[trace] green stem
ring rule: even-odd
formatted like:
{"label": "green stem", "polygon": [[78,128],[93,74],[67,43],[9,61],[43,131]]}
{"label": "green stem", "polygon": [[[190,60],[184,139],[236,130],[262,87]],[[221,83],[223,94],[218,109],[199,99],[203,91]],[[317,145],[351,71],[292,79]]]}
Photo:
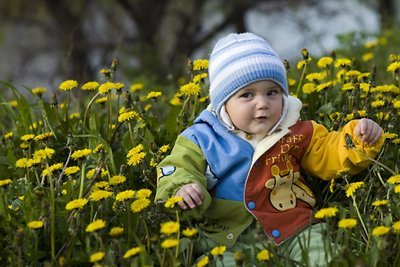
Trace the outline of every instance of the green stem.
{"label": "green stem", "polygon": [[365,157],[369,160],[380,166],[391,173],[392,175],[396,175],[396,173],[390,168],[384,164],[378,161],[371,157],[359,150],[355,148],[353,148],[355,151],[359,153]]}
{"label": "green stem", "polygon": [[127,122],[128,124],[129,132],[132,144],[132,146],[136,146],[135,145],[133,134],[131,123],[129,121]]}
{"label": "green stem", "polygon": [[107,136],[107,140],[110,140],[111,133],[112,129],[112,125],[111,120],[112,116],[111,93],[107,93],[107,103],[108,107],[107,114],[108,125]]}
{"label": "green stem", "polygon": [[298,84],[296,91],[296,94],[297,98],[300,98],[301,96],[300,92],[301,93],[300,89],[306,73],[307,65],[308,65],[307,61],[306,61],[302,71],[302,73],[299,81]]}
{"label": "green stem", "polygon": [[[50,213],[51,211],[50,217],[51,239],[51,260],[54,265],[56,259],[55,256],[55,194],[54,183],[51,175],[46,176],[48,177],[50,188],[50,203],[51,207],[50,208]],[[49,168],[48,163],[46,163],[46,168]]]}
{"label": "green stem", "polygon": [[[178,258],[179,247],[180,231],[181,230],[178,230],[177,237],[178,243],[176,247],[175,254],[175,258]],[[177,223],[179,223],[179,213],[177,209],[175,210]]]}
{"label": "green stem", "polygon": [[98,92],[97,94],[93,96],[91,100],[89,102],[85,111],[83,122],[83,128],[85,128],[86,127],[88,114],[91,106],[97,97],[100,93]]}
{"label": "green stem", "polygon": [[145,231],[145,233],[147,237],[147,252],[150,253],[150,237],[147,225],[144,218],[143,214],[141,214],[141,218]]}
{"label": "green stem", "polygon": [[85,174],[86,162],[84,159],[82,163],[81,174],[80,183],[79,198],[82,198],[84,189]]}

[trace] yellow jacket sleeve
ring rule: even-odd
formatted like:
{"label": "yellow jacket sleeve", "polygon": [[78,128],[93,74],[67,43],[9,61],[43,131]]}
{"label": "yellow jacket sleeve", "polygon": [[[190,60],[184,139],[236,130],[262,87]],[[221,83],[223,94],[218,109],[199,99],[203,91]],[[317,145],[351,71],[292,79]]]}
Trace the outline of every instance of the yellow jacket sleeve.
{"label": "yellow jacket sleeve", "polygon": [[[309,146],[304,155],[301,162],[302,166],[307,173],[325,180],[329,180],[340,176],[339,171],[346,171],[347,174],[353,175],[358,173],[367,168],[371,162],[370,158],[374,158],[378,154],[382,147],[384,142],[384,138],[383,136],[372,146],[365,144],[354,135],[353,132],[359,120],[353,120],[346,124],[340,132],[336,131],[329,132],[324,126],[313,121],[312,120],[313,130],[313,134]],[[350,136],[355,147],[349,147],[346,143],[346,133]]]}

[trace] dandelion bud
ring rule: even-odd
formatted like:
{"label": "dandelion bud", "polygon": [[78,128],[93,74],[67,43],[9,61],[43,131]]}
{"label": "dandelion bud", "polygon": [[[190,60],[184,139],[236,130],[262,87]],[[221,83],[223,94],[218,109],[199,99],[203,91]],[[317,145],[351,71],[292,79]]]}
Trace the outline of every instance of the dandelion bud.
{"label": "dandelion bud", "polygon": [[330,55],[334,61],[335,59],[336,61],[336,51],[334,50],[332,50]]}
{"label": "dandelion bud", "polygon": [[237,267],[242,266],[243,266],[243,265],[245,258],[245,253],[243,251],[239,250],[234,253],[234,259],[236,263],[236,265]]}
{"label": "dandelion bud", "polygon": [[289,61],[285,59],[283,62],[283,63],[287,72],[288,71],[290,70],[290,66]]}
{"label": "dandelion bud", "polygon": [[118,60],[114,58],[112,61],[111,68],[111,70],[115,72],[117,69],[118,64]]}
{"label": "dandelion bud", "polygon": [[390,63],[396,62],[397,60],[397,56],[395,54],[391,54],[390,53],[389,58]]}
{"label": "dandelion bud", "polygon": [[307,49],[305,48],[304,47],[301,51],[302,56],[304,60],[308,60],[309,58],[309,53]]}
{"label": "dandelion bud", "polygon": [[130,92],[127,91],[125,94],[125,96],[124,107],[127,108],[131,107],[132,103],[132,98]]}

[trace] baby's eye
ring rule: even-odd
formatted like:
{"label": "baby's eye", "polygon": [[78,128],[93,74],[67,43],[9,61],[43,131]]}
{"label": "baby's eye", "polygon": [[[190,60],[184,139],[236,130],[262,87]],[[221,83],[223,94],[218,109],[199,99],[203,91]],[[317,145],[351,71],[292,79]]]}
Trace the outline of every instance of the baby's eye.
{"label": "baby's eye", "polygon": [[242,94],[239,96],[242,98],[249,98],[253,95],[251,93],[247,92]]}
{"label": "baby's eye", "polygon": [[268,96],[273,96],[277,94],[278,94],[278,90],[272,89],[274,90],[269,90],[267,93]]}

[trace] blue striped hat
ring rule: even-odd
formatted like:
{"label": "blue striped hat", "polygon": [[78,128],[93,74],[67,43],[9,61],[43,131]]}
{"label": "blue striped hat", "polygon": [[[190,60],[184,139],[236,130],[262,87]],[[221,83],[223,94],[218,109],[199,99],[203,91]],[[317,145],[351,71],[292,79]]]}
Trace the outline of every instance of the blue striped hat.
{"label": "blue striped hat", "polygon": [[211,103],[217,115],[220,116],[220,112],[222,107],[229,98],[242,88],[254,82],[262,80],[269,80],[274,82],[282,88],[284,95],[288,96],[288,89],[286,77],[286,71],[282,61],[278,55],[265,40],[254,34],[250,33],[242,33],[240,34],[230,34],[218,41],[215,46],[210,57],[209,64],[210,93]]}

